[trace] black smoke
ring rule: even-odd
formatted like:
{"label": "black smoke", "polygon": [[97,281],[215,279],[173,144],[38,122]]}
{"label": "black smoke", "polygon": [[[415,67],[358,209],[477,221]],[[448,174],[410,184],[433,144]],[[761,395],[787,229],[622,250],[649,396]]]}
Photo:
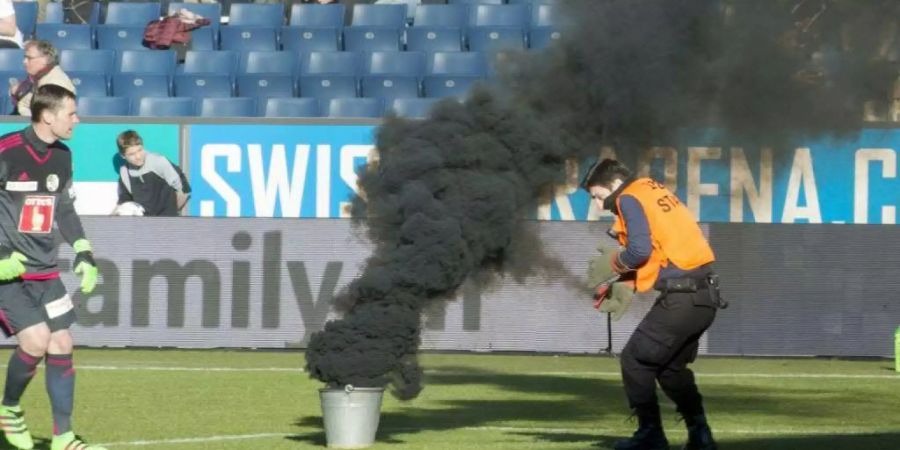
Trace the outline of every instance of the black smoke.
{"label": "black smoke", "polygon": [[340,295],[337,306],[345,315],[311,337],[306,356],[310,375],[330,385],[391,386],[400,398],[412,398],[421,390],[421,370],[416,360],[421,328],[421,312],[431,302],[449,300],[464,281],[489,273],[522,275],[557,266],[536,249],[537,239],[528,225],[538,199],[547,188],[564,182],[566,161],[593,157],[603,145],[613,146],[621,154],[669,141],[687,128],[715,126],[741,137],[779,142],[826,133],[847,134],[860,129],[864,100],[887,96],[897,69],[883,55],[895,32],[898,7],[893,0],[834,1],[824,0],[567,0],[560,2],[570,21],[559,44],[544,52],[507,56],[499,67],[502,82],[474,90],[465,102],[444,101],[423,122],[389,118],[377,134],[378,161],[359,177],[365,197],[354,200],[355,221],[365,227],[375,249],[358,278]]}

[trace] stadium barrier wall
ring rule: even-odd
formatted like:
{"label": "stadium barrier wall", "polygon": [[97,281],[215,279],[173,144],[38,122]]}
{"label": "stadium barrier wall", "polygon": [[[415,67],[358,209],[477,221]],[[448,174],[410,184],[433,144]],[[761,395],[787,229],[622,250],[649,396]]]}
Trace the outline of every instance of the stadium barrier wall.
{"label": "stadium barrier wall", "polygon": [[[377,120],[202,119],[166,120],[129,117],[127,121],[95,119],[80,125],[72,142],[79,207],[101,260],[104,278],[96,293],[80,302],[79,334],[81,343],[97,346],[282,347],[299,346],[330,317],[329,300],[357,271],[371,248],[347,222],[345,204],[354,193],[356,172],[373,156]],[[890,336],[900,319],[896,300],[898,233],[896,226],[864,226],[859,224],[895,224],[900,192],[897,169],[900,128],[870,128],[850,139],[826,140],[782,151],[741,146],[709,129],[683,139],[688,145],[653,148],[633,159],[602,148],[599,156],[620,156],[627,163],[669,184],[707,226],[732,303],[703,340],[702,353],[728,354],[891,356]],[[595,353],[606,346],[606,323],[563,278],[548,276],[519,285],[505,279],[485,291],[467,284],[458,298],[427,314],[423,349]],[[115,136],[129,127],[142,133],[147,148],[181,162],[195,188],[190,214],[201,217],[168,219],[91,217],[111,211],[115,201]],[[548,194],[534,216],[549,249],[559,253],[578,277],[610,219],[590,208],[587,196],[575,189],[580,171],[578,161],[569,164],[569,183]],[[652,300],[644,298],[613,329],[613,349],[618,351]],[[24,127],[24,119],[0,119],[0,132]],[[270,217],[307,217],[297,222]],[[76,286],[67,273],[67,285]]]}
{"label": "stadium barrier wall", "polygon": [[[91,346],[145,346],[272,348],[303,347],[311,333],[320,329],[327,319],[336,317],[330,301],[359,271],[372,247],[348,220],[322,219],[289,220],[277,219],[88,217],[83,220],[94,245],[103,279],[91,297],[75,294],[79,318],[74,330],[78,343]],[[851,225],[789,225],[713,224],[703,226],[718,254],[724,292],[730,303],[701,342],[703,354],[773,355],[891,356],[893,332],[900,318],[900,304],[896,300],[900,254],[900,231],[895,227]],[[598,242],[607,239],[603,222],[535,221],[545,250],[560,259],[571,274],[549,273],[528,278],[521,284],[508,277],[497,279],[487,287],[465,284],[454,299],[430,307],[423,319],[422,349],[439,350],[598,353],[607,346],[606,318],[592,308],[590,299],[577,287]],[[641,295],[621,321],[613,323],[613,349],[618,352],[653,301],[653,295]],[[66,271],[64,281],[73,291],[78,282]],[[66,269],[72,254],[67,247],[61,255]]]}

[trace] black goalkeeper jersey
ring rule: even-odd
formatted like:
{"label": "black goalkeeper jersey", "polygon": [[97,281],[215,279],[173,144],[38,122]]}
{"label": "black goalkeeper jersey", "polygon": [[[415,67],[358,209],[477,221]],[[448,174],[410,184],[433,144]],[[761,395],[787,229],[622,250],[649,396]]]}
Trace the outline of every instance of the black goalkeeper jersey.
{"label": "black goalkeeper jersey", "polygon": [[85,236],[81,222],[75,211],[74,202],[75,197],[72,185],[72,159],[68,147],[58,141],[48,145],[39,139],[32,128],[29,127],[0,137],[0,230],[0,243],[26,256],[27,276],[38,276],[57,272],[57,252],[59,243],[54,233],[57,228],[64,240],[71,244]]}

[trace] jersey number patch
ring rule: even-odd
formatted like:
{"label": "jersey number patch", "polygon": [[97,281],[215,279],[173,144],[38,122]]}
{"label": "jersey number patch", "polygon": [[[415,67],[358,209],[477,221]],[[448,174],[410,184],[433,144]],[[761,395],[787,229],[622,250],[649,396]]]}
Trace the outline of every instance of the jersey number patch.
{"label": "jersey number patch", "polygon": [[54,215],[55,199],[53,196],[26,196],[24,202],[20,216],[17,230],[23,233],[46,234],[51,232]]}

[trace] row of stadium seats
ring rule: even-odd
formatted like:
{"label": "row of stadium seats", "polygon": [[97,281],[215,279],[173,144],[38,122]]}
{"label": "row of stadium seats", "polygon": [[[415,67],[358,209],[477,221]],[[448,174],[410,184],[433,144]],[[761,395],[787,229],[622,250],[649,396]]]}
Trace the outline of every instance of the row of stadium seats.
{"label": "row of stadium seats", "polygon": [[[413,27],[406,29],[360,27],[334,28],[314,28],[292,27],[270,28],[225,26],[220,28],[204,27],[192,32],[191,48],[197,50],[211,50],[218,49],[240,51],[258,50],[273,51],[281,49],[293,51],[385,51],[389,50],[430,51],[481,51],[542,49],[561,36],[560,31],[552,27],[542,27],[526,30],[521,28],[485,26],[465,29],[450,27]],[[50,41],[57,49],[146,49],[143,43],[144,26],[108,25],[90,26],[86,25],[41,23],[36,26],[35,38]]]}
{"label": "row of stadium seats", "polygon": [[[176,64],[176,51],[168,50],[62,50],[59,55],[60,67],[68,73],[96,73],[110,75],[129,73],[173,75],[179,73],[192,73],[215,74],[233,76],[243,74],[281,74],[295,77],[306,75],[339,75],[356,76],[379,75],[402,75],[420,77],[427,75],[458,75],[487,76],[491,74],[489,54],[480,52],[400,52],[396,51],[378,52],[315,52],[261,51],[238,52],[228,51],[187,51],[184,64]],[[23,72],[22,62],[25,55],[21,49],[0,49],[0,72]]]}
{"label": "row of stadium seats", "polygon": [[[535,26],[554,26],[559,25],[553,0],[522,1],[509,4],[480,0],[465,2],[451,2],[445,5],[426,4],[417,6],[412,21],[413,26],[435,25],[461,27],[499,25],[524,27]],[[283,4],[236,3],[231,6],[227,21],[230,25],[268,27],[276,28],[286,25],[308,27],[343,27],[345,18],[345,6],[340,4],[319,5],[315,4],[293,4],[287,16]],[[170,14],[182,8],[187,9],[211,20],[216,27],[222,20],[222,6],[218,3],[190,3],[172,2],[165,8],[158,2],[110,2],[103,13],[100,2],[95,2],[90,24],[129,25],[145,26],[149,21],[158,19],[164,12]],[[409,24],[406,5],[380,5],[356,4],[352,10],[351,26],[402,27]],[[21,31],[27,36],[31,34],[37,18],[37,6],[35,2],[15,2],[17,23]],[[48,6],[44,23],[64,23],[63,11],[61,2],[52,2]]]}
{"label": "row of stadium seats", "polygon": [[208,75],[182,74],[171,77],[164,75],[118,74],[108,79],[105,74],[88,74],[73,75],[72,80],[76,87],[78,95],[96,97],[109,95],[134,98],[141,97],[167,97],[172,96],[202,98],[241,97],[267,98],[272,97],[306,97],[320,99],[365,97],[389,101],[398,98],[430,97],[434,98],[453,97],[462,98],[475,83],[485,81],[484,78],[473,76],[427,76],[420,80],[413,77],[367,77],[359,80],[351,76],[314,76],[295,79],[289,76],[260,74],[242,75],[234,79],[226,75]]}
{"label": "row of stadium seats", "polygon": [[131,99],[124,97],[78,97],[78,113],[84,117],[103,116],[186,117],[284,117],[378,118],[389,112],[408,118],[424,118],[432,106],[440,100],[423,98],[407,99],[397,99],[387,104],[380,99],[362,98],[336,99],[322,101],[306,98],[270,98],[260,101],[254,98],[204,98],[200,99],[177,97],[162,98],[150,97]]}
{"label": "row of stadium seats", "polygon": [[[466,52],[441,52],[430,54],[407,52],[379,52],[360,54],[348,52],[315,52],[299,55],[287,52],[249,52],[244,54],[222,51],[189,51],[183,65],[176,66],[174,51],[129,50],[118,52],[95,50],[66,50],[61,53],[61,65],[69,74],[79,94],[85,96],[164,97],[172,95],[187,97],[243,97],[299,96],[323,99],[354,97],[372,97],[390,101],[395,98],[463,96],[474,83],[489,78],[490,72],[485,54]],[[21,69],[14,71],[16,62],[21,60],[20,50],[0,50],[0,77],[21,78]]]}

